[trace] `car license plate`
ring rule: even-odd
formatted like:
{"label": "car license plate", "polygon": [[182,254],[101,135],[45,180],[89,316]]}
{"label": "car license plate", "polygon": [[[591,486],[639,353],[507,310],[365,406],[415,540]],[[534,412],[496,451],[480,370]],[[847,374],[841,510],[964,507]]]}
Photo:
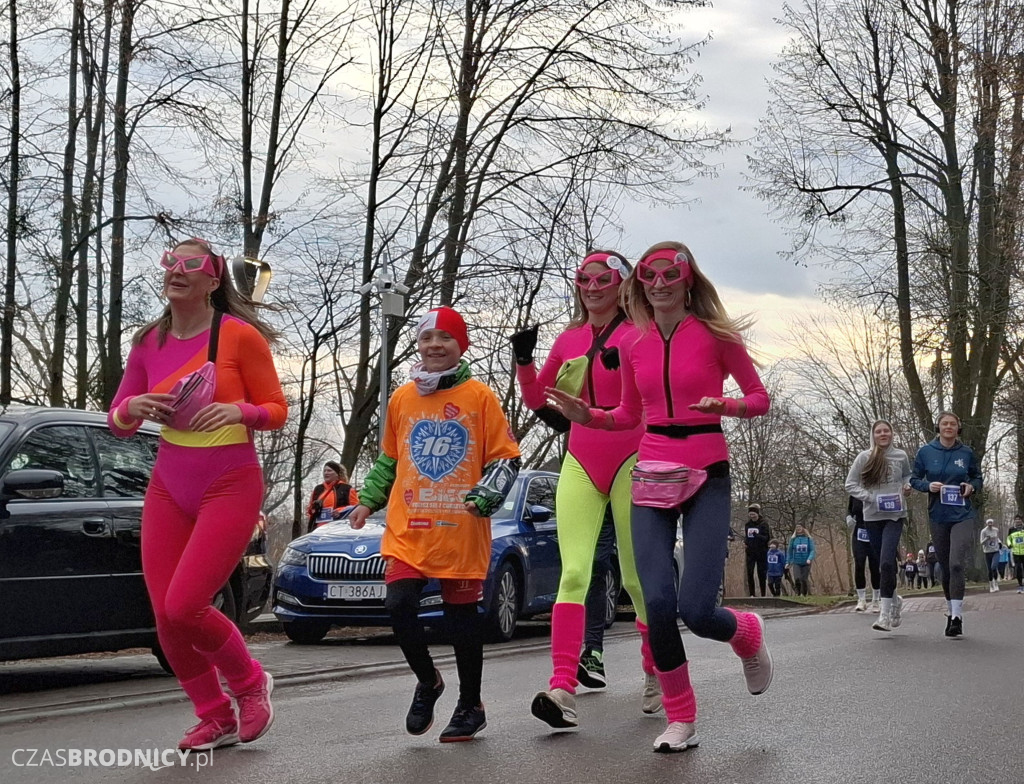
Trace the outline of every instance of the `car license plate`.
{"label": "car license plate", "polygon": [[357,582],[349,582],[345,583],[336,583],[328,584],[326,598],[331,599],[372,600],[383,600],[386,595],[386,584],[382,582],[361,583]]}

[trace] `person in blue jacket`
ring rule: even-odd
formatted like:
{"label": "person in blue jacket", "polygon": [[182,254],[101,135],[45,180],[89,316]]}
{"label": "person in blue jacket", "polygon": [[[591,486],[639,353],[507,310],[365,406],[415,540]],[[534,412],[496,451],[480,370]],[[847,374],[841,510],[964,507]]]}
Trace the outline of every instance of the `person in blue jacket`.
{"label": "person in blue jacket", "polygon": [[767,552],[767,585],[773,597],[778,597],[781,593],[782,580],[786,566],[786,555],[783,551],[779,549],[779,540],[772,539],[769,544],[769,548]]}
{"label": "person in blue jacket", "polygon": [[813,539],[802,525],[796,525],[794,535],[790,538],[787,549],[786,558],[792,572],[797,595],[809,595],[809,580],[811,565],[815,556],[815,547]]}
{"label": "person in blue jacket", "polygon": [[961,421],[955,413],[941,412],[937,424],[938,436],[918,450],[909,484],[916,490],[929,493],[929,511],[930,529],[941,571],[942,588],[948,604],[945,636],[956,637],[963,634],[962,609],[965,586],[965,567],[969,559],[975,536],[973,525],[975,514],[972,497],[983,489],[983,481],[976,455],[972,449],[960,441]]}

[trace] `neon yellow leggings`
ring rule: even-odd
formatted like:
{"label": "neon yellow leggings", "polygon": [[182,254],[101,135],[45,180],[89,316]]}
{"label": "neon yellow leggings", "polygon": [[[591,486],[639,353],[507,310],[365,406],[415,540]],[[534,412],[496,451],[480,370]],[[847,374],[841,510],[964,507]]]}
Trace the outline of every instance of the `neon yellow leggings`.
{"label": "neon yellow leggings", "polygon": [[558,543],[561,560],[561,575],[557,599],[558,603],[584,604],[590,583],[597,541],[607,506],[611,501],[622,583],[632,599],[639,620],[646,624],[646,612],[634,559],[630,524],[631,502],[631,488],[630,471],[636,461],[636,455],[629,457],[615,475],[609,496],[600,492],[576,458],[567,453],[561,469],[556,498]]}

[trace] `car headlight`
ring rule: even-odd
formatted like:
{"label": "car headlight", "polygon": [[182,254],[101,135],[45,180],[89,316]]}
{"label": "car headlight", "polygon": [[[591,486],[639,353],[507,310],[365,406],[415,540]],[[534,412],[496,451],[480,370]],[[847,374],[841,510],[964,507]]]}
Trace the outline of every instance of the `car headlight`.
{"label": "car headlight", "polygon": [[279,561],[279,565],[286,565],[305,566],[307,559],[307,553],[291,547],[286,547],[284,552]]}

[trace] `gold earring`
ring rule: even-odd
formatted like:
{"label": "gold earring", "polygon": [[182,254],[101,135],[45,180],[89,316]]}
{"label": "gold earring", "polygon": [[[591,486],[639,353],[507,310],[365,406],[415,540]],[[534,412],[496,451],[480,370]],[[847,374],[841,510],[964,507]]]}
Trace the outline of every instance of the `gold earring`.
{"label": "gold earring", "polygon": [[206,295],[206,304],[207,308],[213,307],[212,306],[212,291],[208,291]]}

